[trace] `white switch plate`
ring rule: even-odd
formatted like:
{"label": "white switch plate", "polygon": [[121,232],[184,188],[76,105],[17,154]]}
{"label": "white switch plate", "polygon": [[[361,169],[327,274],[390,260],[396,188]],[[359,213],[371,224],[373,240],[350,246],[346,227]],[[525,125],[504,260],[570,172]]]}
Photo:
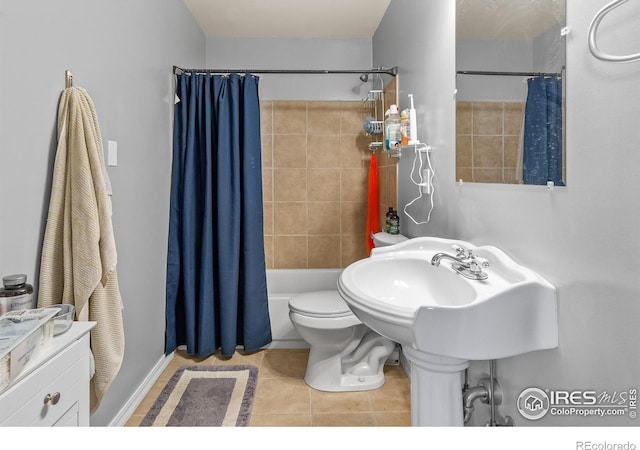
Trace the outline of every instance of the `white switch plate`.
{"label": "white switch plate", "polygon": [[117,166],[117,142],[115,141],[108,141],[107,163],[108,166]]}

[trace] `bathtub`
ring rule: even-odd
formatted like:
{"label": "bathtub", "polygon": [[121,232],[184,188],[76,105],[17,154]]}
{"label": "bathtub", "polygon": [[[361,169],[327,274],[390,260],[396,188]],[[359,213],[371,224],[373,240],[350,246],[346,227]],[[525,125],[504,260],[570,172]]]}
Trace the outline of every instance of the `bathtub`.
{"label": "bathtub", "polygon": [[308,344],[304,341],[294,328],[289,318],[289,310],[288,303],[290,298],[299,293],[320,290],[337,290],[337,281],[343,269],[267,269],[268,304],[272,331],[272,342],[268,347],[281,349],[294,348],[308,348]]}

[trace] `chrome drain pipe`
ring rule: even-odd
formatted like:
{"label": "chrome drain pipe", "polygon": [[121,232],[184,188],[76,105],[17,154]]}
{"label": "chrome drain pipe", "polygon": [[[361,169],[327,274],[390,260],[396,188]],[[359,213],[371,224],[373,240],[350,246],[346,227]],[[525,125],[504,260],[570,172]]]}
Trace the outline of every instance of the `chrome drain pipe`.
{"label": "chrome drain pipe", "polygon": [[505,424],[500,424],[496,419],[496,405],[502,404],[502,391],[495,374],[496,368],[496,360],[490,360],[489,365],[489,377],[481,378],[476,386],[468,388],[467,374],[465,372],[465,385],[466,389],[463,390],[463,401],[464,423],[467,423],[471,418],[474,408],[474,402],[479,399],[482,403],[490,405],[490,412],[491,416],[489,422],[486,423],[486,426],[513,426],[514,423],[510,416],[505,416]]}

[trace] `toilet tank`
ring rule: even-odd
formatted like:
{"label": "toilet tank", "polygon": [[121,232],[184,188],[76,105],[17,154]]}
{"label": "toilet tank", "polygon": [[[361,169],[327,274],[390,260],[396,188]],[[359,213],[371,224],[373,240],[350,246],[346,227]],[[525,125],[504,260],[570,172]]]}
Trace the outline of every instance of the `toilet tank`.
{"label": "toilet tank", "polygon": [[395,235],[385,232],[381,232],[373,234],[373,239],[374,247],[383,247],[393,245],[404,241],[408,239],[406,236],[399,234]]}

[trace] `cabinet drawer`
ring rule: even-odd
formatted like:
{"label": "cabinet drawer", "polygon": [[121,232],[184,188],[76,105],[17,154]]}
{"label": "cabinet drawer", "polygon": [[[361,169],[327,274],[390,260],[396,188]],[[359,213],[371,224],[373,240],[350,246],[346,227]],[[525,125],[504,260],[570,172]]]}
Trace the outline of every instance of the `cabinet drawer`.
{"label": "cabinet drawer", "polygon": [[[61,352],[48,362],[40,367],[15,386],[11,388],[3,394],[2,409],[0,413],[0,425],[7,426],[52,426],[70,410],[74,408],[88,408],[89,388],[89,372],[88,335],[86,335]],[[51,396],[50,400],[44,402],[47,395]]]}

